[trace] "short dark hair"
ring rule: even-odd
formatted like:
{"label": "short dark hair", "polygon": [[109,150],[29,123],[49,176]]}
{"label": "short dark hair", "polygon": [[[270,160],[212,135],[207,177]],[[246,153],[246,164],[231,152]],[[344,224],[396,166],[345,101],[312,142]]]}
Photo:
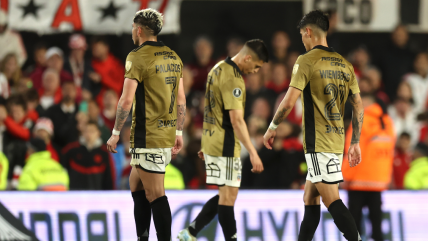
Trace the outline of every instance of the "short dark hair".
{"label": "short dark hair", "polygon": [[302,29],[306,27],[307,25],[311,24],[316,26],[322,30],[322,31],[327,32],[329,28],[329,20],[328,16],[324,14],[325,13],[320,10],[314,10],[303,16],[303,17],[300,21],[297,26],[298,29]]}
{"label": "short dark hair", "polygon": [[256,53],[257,57],[264,62],[267,63],[269,59],[269,56],[267,48],[263,41],[263,40],[258,39],[254,39],[246,42],[245,45],[246,46]]}
{"label": "short dark hair", "polygon": [[30,89],[26,91],[25,97],[26,101],[39,101],[39,94],[37,90],[35,89]]}
{"label": "short dark hair", "polygon": [[107,37],[102,35],[99,35],[92,37],[91,41],[91,45],[93,45],[97,43],[101,43],[105,45],[109,46],[109,43]]}
{"label": "short dark hair", "polygon": [[100,130],[98,123],[92,120],[89,120],[86,125],[86,126],[93,125],[99,130]]}
{"label": "short dark hair", "polygon": [[162,14],[157,11],[153,9],[147,8],[149,9],[144,9],[137,12],[134,17],[133,21],[134,23],[144,27],[147,27],[154,36],[156,36],[161,32],[163,24],[163,18]]}
{"label": "short dark hair", "polygon": [[402,132],[399,137],[400,138],[405,138],[410,139],[411,138],[410,134],[406,132]]}
{"label": "short dark hair", "polygon": [[16,105],[20,106],[25,110],[23,111],[27,111],[27,105],[25,99],[21,94],[11,96],[7,101],[7,104],[10,109],[10,105]]}

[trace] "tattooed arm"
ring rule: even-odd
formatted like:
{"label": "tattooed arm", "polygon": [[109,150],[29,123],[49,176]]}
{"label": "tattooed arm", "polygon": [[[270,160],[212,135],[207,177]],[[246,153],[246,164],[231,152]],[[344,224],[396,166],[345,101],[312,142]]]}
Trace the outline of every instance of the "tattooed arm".
{"label": "tattooed arm", "polygon": [[[274,125],[278,125],[282,123],[282,122],[288,115],[294,106],[297,100],[301,93],[301,90],[298,89],[293,87],[290,87],[286,94],[284,98],[281,102],[274,117],[273,121],[272,121]],[[268,149],[272,149],[272,146],[274,138],[276,134],[276,130],[273,130],[269,128],[264,136],[264,144]]]}
{"label": "tattooed arm", "polygon": [[364,111],[360,95],[358,92],[357,94],[351,95],[349,99],[353,107],[352,120],[352,134],[351,145],[359,143],[360,139],[360,136],[362,128],[364,116]]}
{"label": "tattooed arm", "polygon": [[[177,125],[176,130],[179,131],[183,131],[186,114],[186,98],[185,94],[184,89],[183,79],[181,77],[178,90],[177,103]],[[183,140],[181,135],[176,135],[176,139],[175,144],[172,150],[172,154],[174,155],[178,154],[181,149],[183,146]]]}
{"label": "tattooed arm", "polygon": [[[120,131],[122,128],[130,112],[137,87],[139,83],[133,79],[125,78],[122,95],[121,96],[117,107],[116,118],[114,129],[116,131]],[[117,143],[119,139],[119,135],[112,135],[107,143],[107,149],[111,152],[116,153],[117,151],[115,150]]]}
{"label": "tattooed arm", "polygon": [[363,124],[364,116],[364,110],[359,92],[350,96],[349,99],[353,107],[352,122],[352,136],[351,143],[350,147],[348,151],[348,160],[351,167],[358,165],[361,161],[361,150],[359,145],[362,128]]}

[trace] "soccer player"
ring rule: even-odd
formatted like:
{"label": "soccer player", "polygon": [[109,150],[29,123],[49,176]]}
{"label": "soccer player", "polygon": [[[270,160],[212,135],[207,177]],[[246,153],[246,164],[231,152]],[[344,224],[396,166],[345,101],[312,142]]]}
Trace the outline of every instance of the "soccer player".
{"label": "soccer player", "polygon": [[329,26],[329,18],[317,9],[305,15],[298,25],[304,46],[307,52],[299,57],[294,65],[290,87],[279,107],[264,137],[264,145],[271,150],[277,126],[285,119],[292,109],[297,99],[301,95],[304,112],[303,117],[303,129],[305,157],[308,168],[304,195],[305,213],[300,229],[298,241],[308,241],[312,240],[320,219],[320,197],[332,216],[335,223],[346,239],[350,241],[359,241],[360,237],[353,217],[340,198],[338,190],[338,183],[343,181],[341,169],[343,154],[345,135],[343,119],[345,103],[349,96],[353,109],[352,127],[353,127],[352,139],[348,154],[350,167],[354,167],[361,162],[361,154],[359,142],[364,115],[359,89],[352,65],[327,45],[326,37]]}
{"label": "soccer player", "polygon": [[205,103],[202,143],[202,149],[199,155],[206,162],[207,184],[219,185],[219,194],[210,199],[205,205],[197,217],[188,228],[180,231],[177,238],[181,241],[194,241],[197,235],[217,214],[226,241],[237,240],[236,225],[234,214],[234,206],[241,180],[241,174],[242,166],[240,158],[241,142],[249,152],[254,174],[263,172],[263,165],[254,147],[251,142],[244,118],[245,101],[246,95],[243,74],[257,73],[264,63],[268,61],[268,52],[263,40],[254,39],[246,42],[244,46],[238,54],[232,58],[228,57],[224,60],[217,63],[209,73],[206,86]]}
{"label": "soccer player", "polygon": [[165,168],[171,160],[171,156],[178,154],[183,145],[182,133],[186,110],[186,104],[182,78],[182,61],[176,53],[162,43],[157,41],[157,37],[163,26],[163,16],[154,9],[145,9],[137,12],[134,17],[132,27],[132,39],[137,48],[131,51],[127,57],[125,68],[125,80],[122,95],[118,103],[115,124],[112,135],[107,143],[109,151],[116,153],[115,149],[119,138],[120,131],[129,115],[132,105],[132,123],[130,140],[131,144],[130,151],[132,155],[131,165],[133,166],[130,176],[130,186],[134,203],[134,215],[136,224],[138,240],[143,241],[148,241],[151,216],[152,211],[158,241],[171,241],[171,212],[167,197],[165,196],[164,183]]}

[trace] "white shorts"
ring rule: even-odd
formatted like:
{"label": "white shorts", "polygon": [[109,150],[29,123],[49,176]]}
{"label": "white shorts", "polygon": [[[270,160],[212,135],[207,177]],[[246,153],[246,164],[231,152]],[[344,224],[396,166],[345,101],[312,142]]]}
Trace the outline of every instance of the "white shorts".
{"label": "white shorts", "polygon": [[130,165],[135,167],[140,168],[147,172],[164,174],[166,166],[170,163],[171,159],[171,148],[135,148],[130,150],[130,154],[131,152],[132,157]]}
{"label": "white shorts", "polygon": [[310,182],[315,183],[321,182],[329,184],[335,184],[341,182],[343,182],[343,178],[342,174],[341,169],[343,158],[343,154],[327,153],[306,153],[305,157],[308,169],[306,180],[312,181]]}
{"label": "white shorts", "polygon": [[206,168],[206,172],[207,176],[206,183],[221,186],[225,185],[233,187],[240,187],[241,182],[242,170],[242,164],[240,158],[232,157],[220,157],[212,156],[205,154],[204,155]]}

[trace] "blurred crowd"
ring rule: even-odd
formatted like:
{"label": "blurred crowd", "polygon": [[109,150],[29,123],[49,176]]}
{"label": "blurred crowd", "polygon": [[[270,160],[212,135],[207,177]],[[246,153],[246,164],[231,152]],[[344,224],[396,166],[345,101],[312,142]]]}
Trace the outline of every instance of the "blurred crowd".
{"label": "blurred crowd", "polygon": [[[129,148],[130,128],[130,117],[121,132],[121,138],[116,154],[109,153],[105,146],[115,122],[116,107],[122,89],[125,64],[111,53],[109,42],[102,36],[96,36],[90,39],[81,34],[74,34],[69,38],[68,49],[62,49],[39,42],[33,45],[33,59],[28,59],[19,34],[7,28],[7,23],[0,15],[0,113],[0,190],[108,190],[129,188],[128,177],[131,169]],[[391,150],[384,165],[388,176],[388,189],[419,189],[428,188],[428,175],[421,174],[421,170],[428,172],[428,52],[413,53],[408,47],[409,35],[405,26],[399,25],[392,31],[390,44],[384,47],[379,56],[373,56],[365,46],[355,43],[355,49],[346,57],[354,66],[367,116],[381,123],[379,130],[368,127],[371,131],[363,131],[362,138],[370,145],[373,136],[389,136]],[[288,89],[294,63],[302,52],[290,51],[291,40],[285,31],[273,32],[272,42],[267,43],[271,50],[270,61],[256,74],[245,76],[247,94],[245,117],[251,138],[263,162],[265,170],[262,174],[252,174],[248,153],[242,148],[243,171],[242,188],[273,189],[301,189],[307,173],[302,144],[302,107],[299,99],[286,121],[279,125],[272,152],[263,147],[263,136],[280,102]],[[217,188],[205,184],[205,164],[198,157],[202,132],[206,78],[212,67],[227,56],[235,56],[246,41],[238,37],[229,38],[221,59],[213,59],[213,41],[207,36],[199,36],[193,43],[194,61],[186,64],[183,70],[184,86],[187,99],[187,109],[184,136],[185,146],[167,168],[165,180],[166,188],[175,189],[194,189]],[[334,13],[332,16],[328,41],[333,48],[340,50],[340,42],[334,39]],[[347,106],[344,114],[346,130],[352,117],[351,107]],[[375,161],[377,153],[363,157],[363,162]],[[384,125],[384,118],[389,118],[391,124]]]}

